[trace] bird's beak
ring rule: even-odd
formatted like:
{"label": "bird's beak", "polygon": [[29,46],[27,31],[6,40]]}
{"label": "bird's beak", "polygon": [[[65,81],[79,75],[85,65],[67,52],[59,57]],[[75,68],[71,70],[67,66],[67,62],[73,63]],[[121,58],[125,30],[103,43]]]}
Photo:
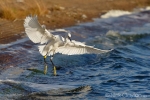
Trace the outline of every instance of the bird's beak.
{"label": "bird's beak", "polygon": [[68,39],[71,41],[72,41],[70,37],[68,35]]}

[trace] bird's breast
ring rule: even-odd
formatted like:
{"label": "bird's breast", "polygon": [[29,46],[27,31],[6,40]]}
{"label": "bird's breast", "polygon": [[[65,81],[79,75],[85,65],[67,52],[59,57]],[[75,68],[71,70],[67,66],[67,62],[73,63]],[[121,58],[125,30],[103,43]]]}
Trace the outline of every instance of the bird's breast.
{"label": "bird's breast", "polygon": [[56,42],[54,45],[55,48],[63,45],[63,43],[61,42]]}

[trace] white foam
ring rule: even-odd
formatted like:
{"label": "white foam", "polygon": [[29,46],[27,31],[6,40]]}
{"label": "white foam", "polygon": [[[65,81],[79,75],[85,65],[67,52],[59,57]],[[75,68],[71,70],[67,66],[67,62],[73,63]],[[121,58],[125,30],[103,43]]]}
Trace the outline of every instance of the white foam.
{"label": "white foam", "polygon": [[150,6],[149,6],[144,9],[146,10],[150,10]]}
{"label": "white foam", "polygon": [[117,17],[125,15],[128,15],[133,13],[137,13],[142,11],[146,11],[150,10],[150,6],[146,6],[148,7],[140,8],[136,8],[132,11],[134,12],[125,11],[121,10],[111,10],[109,11],[105,14],[100,17],[102,18],[106,18]]}
{"label": "white foam", "polygon": [[136,8],[132,11],[134,12],[137,12],[146,11],[150,10],[150,6],[146,6],[148,7],[140,8]]}
{"label": "white foam", "polygon": [[108,18],[113,17],[117,17],[130,14],[132,13],[128,11],[116,10],[111,10],[109,11],[105,14],[100,17],[103,18]]}

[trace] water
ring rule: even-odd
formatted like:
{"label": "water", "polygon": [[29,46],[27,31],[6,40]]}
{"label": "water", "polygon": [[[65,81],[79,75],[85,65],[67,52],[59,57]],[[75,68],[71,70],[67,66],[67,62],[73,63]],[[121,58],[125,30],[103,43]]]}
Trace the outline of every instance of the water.
{"label": "water", "polygon": [[[45,76],[42,71],[44,68],[43,57],[39,53],[36,45],[29,40],[25,38],[22,42],[17,42],[13,43],[6,48],[6,46],[1,46],[1,55],[6,55],[8,56],[7,60],[1,61],[1,67],[5,69],[7,66],[7,70],[0,70],[0,98],[3,99],[20,99],[18,100],[35,99],[39,100],[44,99],[60,99],[64,100],[69,99],[85,99],[92,100],[90,99],[99,100],[124,100],[128,99],[133,100],[150,100],[150,68],[149,70],[150,62],[150,18],[150,11],[145,11],[143,12],[111,18],[101,19],[95,19],[94,22],[82,24],[67,28],[68,31],[69,29],[72,33],[72,38],[80,41],[84,42],[89,45],[93,45],[98,48],[103,49],[114,49],[110,52],[105,54],[94,55],[96,54],[84,55],[77,55],[71,56],[56,54],[54,58],[54,62],[57,67],[57,76],[53,76],[52,71],[52,66],[49,61],[49,57],[47,60],[48,62],[48,72]],[[30,71],[35,68],[37,70]]]}

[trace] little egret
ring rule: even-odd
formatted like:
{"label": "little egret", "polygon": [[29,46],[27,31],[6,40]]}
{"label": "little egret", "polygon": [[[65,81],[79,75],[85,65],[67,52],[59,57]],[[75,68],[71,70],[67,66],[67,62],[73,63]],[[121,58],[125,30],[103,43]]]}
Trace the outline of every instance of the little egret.
{"label": "little egret", "polygon": [[55,53],[60,53],[68,55],[72,55],[87,54],[96,54],[105,53],[110,51],[112,50],[103,50],[95,48],[91,46],[88,46],[80,42],[73,40],[71,40],[71,36],[70,32],[63,29],[56,29],[55,32],[64,32],[66,33],[66,37],[64,39],[62,36],[58,35],[54,35],[49,31],[46,29],[44,25],[40,25],[40,24],[37,19],[37,16],[31,17],[32,16],[28,16],[25,18],[24,25],[25,31],[27,35],[32,42],[40,44],[38,47],[39,49],[39,51],[44,58],[45,66],[44,72],[46,75],[47,71],[47,68],[46,57],[49,56],[51,57],[50,60],[53,66],[53,71],[55,76],[56,74],[56,68],[52,60],[54,56]]}

